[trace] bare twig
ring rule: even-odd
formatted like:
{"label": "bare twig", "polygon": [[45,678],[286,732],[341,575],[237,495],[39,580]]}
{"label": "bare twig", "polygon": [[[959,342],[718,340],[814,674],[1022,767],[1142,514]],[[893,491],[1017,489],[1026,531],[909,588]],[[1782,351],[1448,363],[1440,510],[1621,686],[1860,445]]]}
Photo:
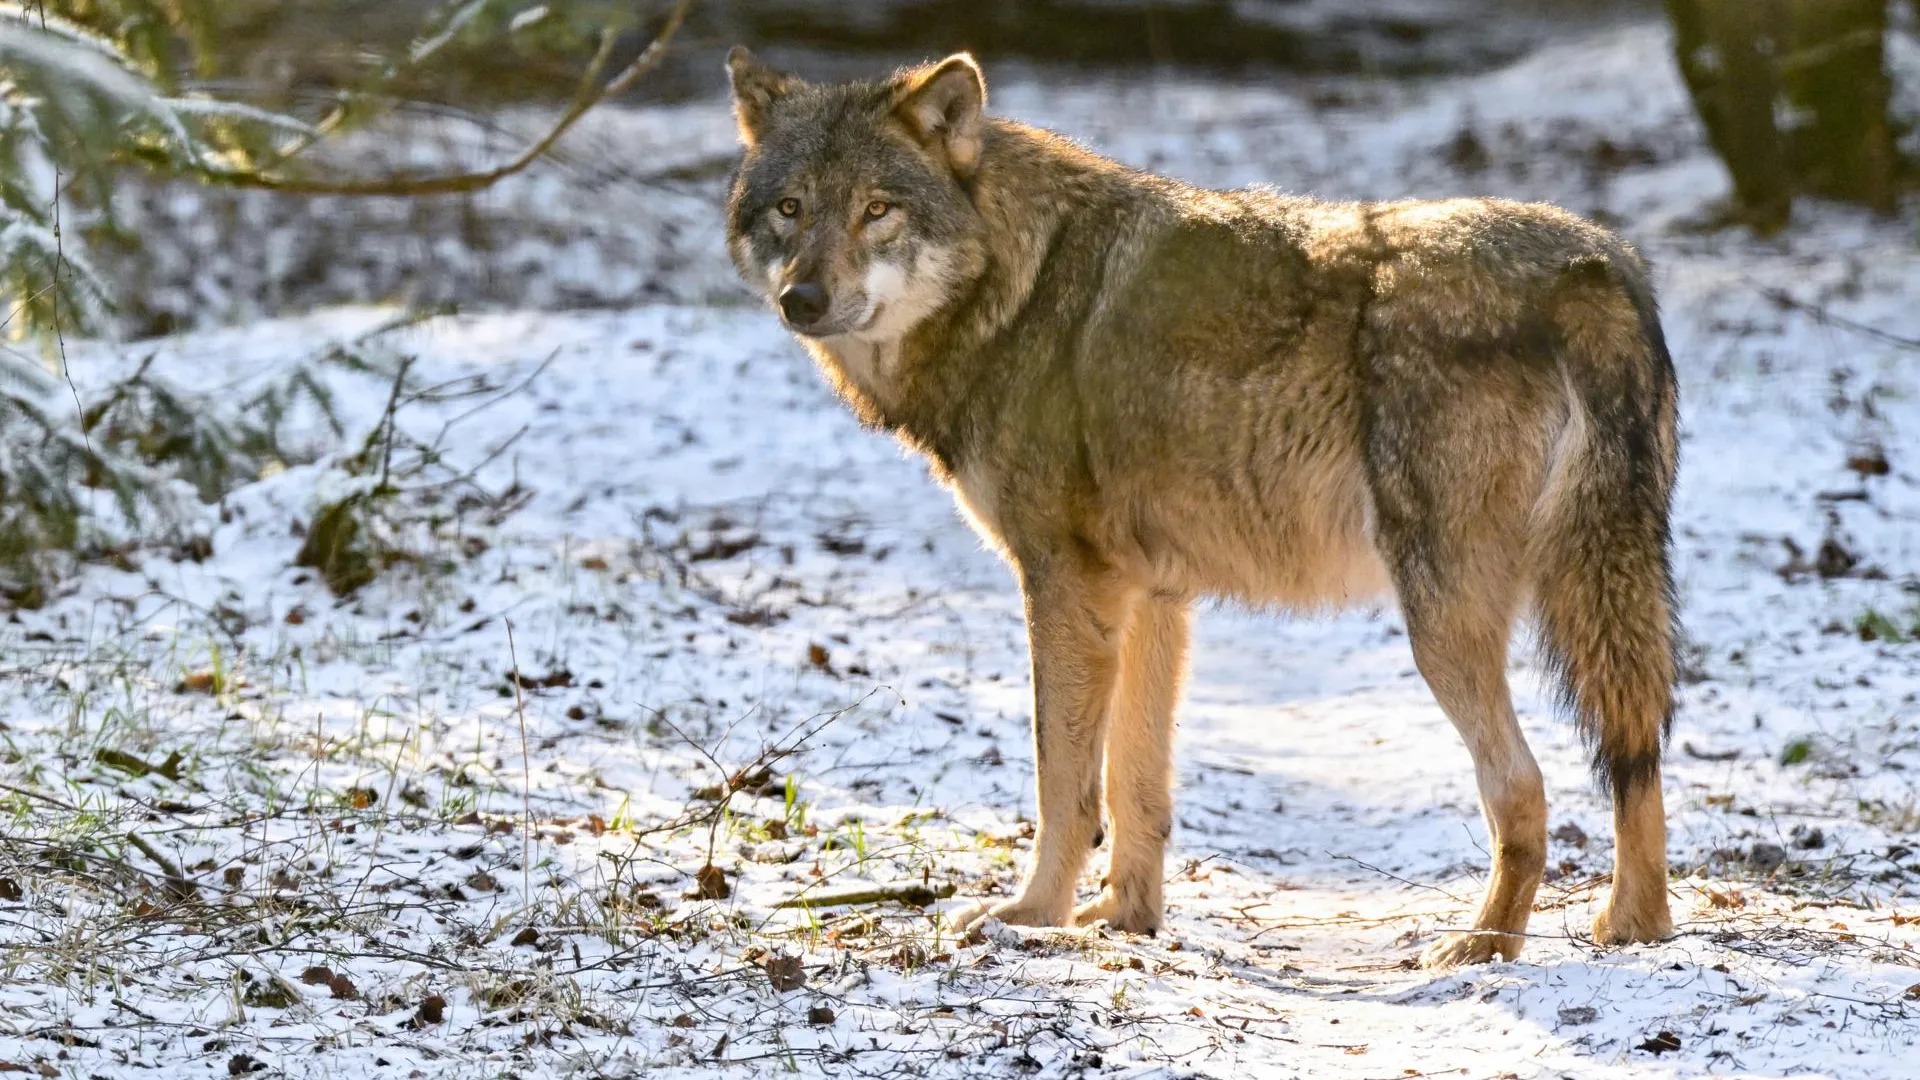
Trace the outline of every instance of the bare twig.
{"label": "bare twig", "polygon": [[1329,851],[1326,854],[1335,859],[1350,862],[1366,870],[1380,875],[1404,885],[1437,893],[1459,904],[1471,906],[1468,901],[1441,887],[1414,881],[1385,870],[1349,855]]}
{"label": "bare twig", "polygon": [[385,434],[378,491],[385,492],[390,490],[389,480],[393,450],[396,439],[396,415],[401,396],[414,357],[401,357],[394,379],[389,399],[385,408],[382,423]]}
{"label": "bare twig", "polygon": [[[721,795],[708,817],[709,828],[706,861],[708,866],[712,866],[712,858],[717,842],[717,832],[719,825],[725,818],[732,798],[737,791],[729,781],[731,774],[712,752],[679,728],[662,712],[653,709],[657,720],[671,730],[711,764],[719,774]],[[756,764],[767,758],[767,752],[763,751]]]}
{"label": "bare twig", "polygon": [[[52,320],[59,353],[61,372],[73,398],[77,419],[84,419],[84,410],[69,362],[61,317],[60,298],[60,277],[63,269],[70,269],[65,253],[61,213],[63,182],[60,172],[56,167],[51,204],[52,230],[55,241],[56,254],[50,296]],[[90,436],[83,424],[81,434],[83,445],[89,454],[93,453]],[[42,11],[43,31],[45,15],[43,3]]]}
{"label": "bare twig", "polygon": [[1851,331],[1885,343],[1906,349],[1920,351],[1920,338],[1906,337],[1832,313],[1823,306],[1800,300],[1783,289],[1772,288],[1761,290],[1764,296],[1779,307],[1805,314],[1818,324]]}
{"label": "bare twig", "polygon": [[130,830],[126,835],[127,842],[144,854],[165,873],[168,891],[178,899],[185,900],[196,899],[198,895],[196,886],[186,878],[179,867],[156,847],[136,832]]}
{"label": "bare twig", "polygon": [[474,172],[424,177],[397,176],[368,180],[312,180],[255,172],[228,172],[202,167],[200,175],[210,182],[236,187],[264,189],[293,194],[361,196],[421,196],[467,193],[482,190],[531,166],[544,155],[593,107],[630,89],[641,78],[660,63],[691,6],[691,0],[677,0],[658,34],[625,69],[604,85],[596,88],[617,37],[607,32],[582,79],[573,102],[559,120],[539,139],[512,159],[493,168]]}
{"label": "bare twig", "polygon": [[508,619],[504,621],[509,647],[512,676],[509,681],[513,684],[523,763],[523,903],[531,903],[531,871],[534,842],[530,795],[530,761],[522,684],[515,646],[512,621]]}
{"label": "bare twig", "polygon": [[516,384],[502,390],[494,396],[471,407],[446,421],[428,450],[432,453],[440,448],[449,431],[458,424],[524,391],[550,366],[560,353],[558,348],[551,352],[522,379]]}
{"label": "bare twig", "polygon": [[45,803],[54,807],[74,813],[78,813],[79,809],[72,804],[43,793],[0,781],[0,790],[10,791],[21,796]]}
{"label": "bare twig", "polygon": [[[376,819],[373,841],[369,848],[370,856],[366,870],[356,883],[348,901],[348,907],[358,903],[362,893],[377,868],[381,845],[385,837],[390,814],[382,813]],[[401,761],[404,757],[407,746],[415,731],[409,727],[403,734],[395,753],[394,769],[383,806],[392,807],[394,790],[398,785]]]}

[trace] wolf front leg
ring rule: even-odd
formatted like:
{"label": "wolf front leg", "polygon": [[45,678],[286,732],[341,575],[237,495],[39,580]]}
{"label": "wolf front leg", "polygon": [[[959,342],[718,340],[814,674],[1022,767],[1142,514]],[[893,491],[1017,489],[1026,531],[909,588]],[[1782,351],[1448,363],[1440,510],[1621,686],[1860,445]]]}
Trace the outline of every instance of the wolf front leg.
{"label": "wolf front leg", "polygon": [[1032,664],[1038,819],[1031,864],[1017,897],[983,913],[1014,925],[1061,926],[1069,921],[1076,882],[1087,860],[1098,827],[1103,746],[1118,665],[1119,637],[1124,627],[1128,591],[1110,569],[1081,558],[1065,557],[1021,562]]}
{"label": "wolf front leg", "polygon": [[1133,600],[1120,651],[1120,663],[1106,743],[1105,786],[1107,812],[1112,824],[1111,861],[1102,896],[1073,913],[1076,926],[1104,921],[1114,929],[1132,933],[1151,933],[1158,929],[1163,915],[1164,856],[1172,825],[1172,738],[1175,710],[1186,671],[1191,609],[1186,598],[1144,592]]}

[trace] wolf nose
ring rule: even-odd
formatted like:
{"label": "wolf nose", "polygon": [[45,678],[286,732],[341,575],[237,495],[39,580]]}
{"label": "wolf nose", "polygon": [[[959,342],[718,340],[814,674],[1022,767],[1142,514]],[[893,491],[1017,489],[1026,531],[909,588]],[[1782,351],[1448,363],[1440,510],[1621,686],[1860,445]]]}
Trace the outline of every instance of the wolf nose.
{"label": "wolf nose", "polygon": [[812,325],[825,316],[829,307],[829,301],[826,291],[820,285],[809,283],[790,285],[781,292],[779,302],[783,316],[788,323],[798,329]]}

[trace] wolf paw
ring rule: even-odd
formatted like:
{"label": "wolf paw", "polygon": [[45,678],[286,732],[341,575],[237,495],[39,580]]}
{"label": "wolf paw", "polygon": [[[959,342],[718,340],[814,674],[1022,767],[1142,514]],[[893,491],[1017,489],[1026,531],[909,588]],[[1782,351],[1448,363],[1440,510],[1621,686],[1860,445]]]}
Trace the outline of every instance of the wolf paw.
{"label": "wolf paw", "polygon": [[1161,912],[1147,905],[1136,903],[1127,903],[1108,890],[1104,890],[1099,898],[1077,908],[1073,913],[1072,924],[1077,927],[1090,926],[1098,922],[1105,922],[1111,929],[1125,933],[1153,935],[1161,924]]}
{"label": "wolf paw", "polygon": [[1430,970],[1446,970],[1465,965],[1487,963],[1497,958],[1510,960],[1517,957],[1523,944],[1523,937],[1487,931],[1449,932],[1424,952],[1421,958],[1421,966]]}
{"label": "wolf paw", "polygon": [[1637,911],[1625,910],[1611,903],[1594,920],[1592,926],[1592,938],[1597,945],[1618,945],[1661,941],[1674,935],[1672,919],[1664,904]]}
{"label": "wolf paw", "polygon": [[1020,898],[989,907],[976,904],[958,920],[956,929],[962,937],[971,935],[990,920],[996,919],[1009,926],[1047,927],[1064,925],[1064,913],[1054,913],[1036,904],[1031,904]]}

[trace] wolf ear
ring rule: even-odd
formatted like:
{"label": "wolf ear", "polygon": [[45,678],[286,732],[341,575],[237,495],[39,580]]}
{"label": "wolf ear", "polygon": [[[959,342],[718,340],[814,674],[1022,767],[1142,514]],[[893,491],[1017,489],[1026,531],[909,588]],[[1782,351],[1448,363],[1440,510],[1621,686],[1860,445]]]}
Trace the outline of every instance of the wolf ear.
{"label": "wolf ear", "polygon": [[923,143],[942,149],[954,172],[964,179],[971,177],[977,168],[984,139],[986,90],[981,70],[970,54],[958,53],[932,66],[915,69],[902,76],[897,90],[895,111]]}
{"label": "wolf ear", "polygon": [[736,45],[729,51],[726,60],[732,87],[734,108],[742,144],[750,148],[755,145],[773,105],[799,84],[799,80],[768,67],[752,55],[744,46]]}

